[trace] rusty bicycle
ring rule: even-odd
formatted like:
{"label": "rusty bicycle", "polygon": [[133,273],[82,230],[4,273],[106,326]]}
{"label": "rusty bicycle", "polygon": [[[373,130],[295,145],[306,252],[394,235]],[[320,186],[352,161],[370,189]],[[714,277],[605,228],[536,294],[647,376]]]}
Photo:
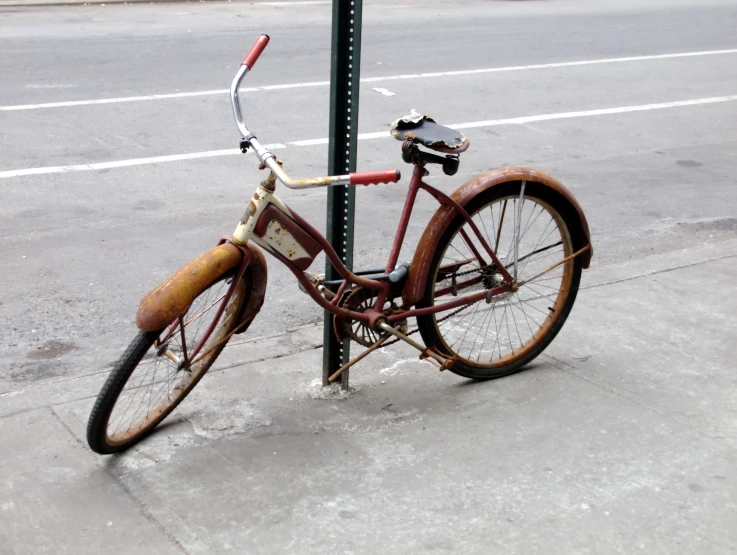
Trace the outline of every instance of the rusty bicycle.
{"label": "rusty bicycle", "polygon": [[[389,170],[295,180],[289,177],[279,160],[250,132],[243,121],[238,88],[270,40],[263,34],[245,57],[230,87],[231,101],[243,152],[253,151],[269,174],[259,185],[232,237],[222,238],[215,247],[184,266],[143,298],[135,320],[140,331],[111,371],[93,407],[87,429],[88,446],[100,455],[123,451],[150,433],[190,392],[210,368],[233,335],[245,332],[264,304],[268,272],[262,248],[290,269],[304,291],[320,306],[334,315],[334,332],[340,340],[348,338],[367,348],[332,375],[330,381],[377,348],[402,340],[418,350],[420,358],[462,376],[480,380],[497,378],[518,372],[543,351],[561,329],[576,298],[582,269],[588,267],[593,253],[585,214],[569,190],[544,172],[518,167],[507,167],[482,173],[448,195],[423,181],[431,166],[439,166],[446,175],[454,175],[469,141],[461,132],[437,124],[432,118],[414,113],[395,122],[390,133],[401,142],[402,159],[413,166],[406,199],[386,266],[376,270],[349,271],[326,238],[275,195],[277,181],[292,189],[397,183],[401,172]],[[426,227],[410,263],[398,264],[398,257],[418,191],[429,193],[440,205]],[[324,253],[342,279],[330,281],[307,270],[319,253]],[[412,337],[417,331],[424,344]]]}

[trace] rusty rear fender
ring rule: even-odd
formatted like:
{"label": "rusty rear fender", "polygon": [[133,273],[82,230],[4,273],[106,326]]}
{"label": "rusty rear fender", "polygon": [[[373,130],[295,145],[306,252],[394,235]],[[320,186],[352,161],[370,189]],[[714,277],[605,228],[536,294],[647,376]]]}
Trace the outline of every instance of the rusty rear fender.
{"label": "rusty rear fender", "polygon": [[[583,268],[588,268],[593,251],[587,220],[580,205],[570,191],[554,178],[541,171],[519,167],[507,167],[492,170],[479,175],[462,185],[450,196],[463,207],[479,193],[503,183],[518,181],[523,181],[539,183],[549,188],[567,202],[577,215],[578,229],[572,230],[579,239],[573,246],[577,250],[589,245],[589,250],[581,254]],[[403,293],[403,300],[406,307],[412,306],[423,297],[426,285],[427,274],[441,238],[457,214],[451,207],[444,205],[439,208],[428,224],[418,243]]]}
{"label": "rusty rear fender", "polygon": [[[243,257],[242,251],[232,243],[223,243],[203,254],[185,265],[145,296],[140,303],[136,318],[136,324],[142,331],[157,331],[165,328],[203,291],[215,280],[224,273],[238,267]],[[251,271],[252,279],[251,290],[242,315],[241,320],[247,318],[254,319],[264,301],[267,274],[266,265],[263,255],[259,248],[249,242],[248,249],[252,252],[247,271]],[[245,331],[246,325],[240,331]]]}

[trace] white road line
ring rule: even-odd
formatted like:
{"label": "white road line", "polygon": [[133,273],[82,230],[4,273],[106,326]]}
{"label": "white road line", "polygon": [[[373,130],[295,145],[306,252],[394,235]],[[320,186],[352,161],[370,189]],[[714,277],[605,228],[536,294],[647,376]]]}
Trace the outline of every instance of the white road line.
{"label": "white road line", "polygon": [[[737,101],[737,94],[727,96],[713,97],[680,101],[570,112],[565,112],[492,120],[458,123],[449,126],[457,129],[463,129],[507,125],[519,125],[536,122],[646,111]],[[0,178],[8,178],[32,175],[97,170],[196,159],[241,154],[238,148],[182,154],[88,164],[21,169],[0,172]],[[287,148],[288,145],[297,146],[310,146],[328,144],[328,137],[290,142],[286,145],[279,143],[265,146],[271,149]],[[380,138],[387,138],[391,136],[388,131],[358,134],[358,140],[368,140]]]}
{"label": "white road line", "polygon": [[[0,106],[0,111],[15,111],[65,107],[105,104],[120,103],[153,100],[171,99],[191,97],[218,95],[229,92],[227,89],[215,90],[165,94],[112,98],[92,100],[68,101],[39,104]],[[242,89],[242,91],[250,91],[259,90],[254,88],[248,89]]]}
{"label": "white road line", "polygon": [[[0,178],[16,177],[21,176],[56,173],[61,173],[119,168],[140,165],[152,164],[213,157],[232,155],[241,153],[240,149],[229,149],[182,154],[133,159],[117,161],[87,164],[62,166],[33,168],[12,171],[0,172]],[[286,148],[286,145],[278,143],[264,146],[269,149],[277,149]]]}
{"label": "white road line", "polygon": [[599,109],[571,112],[566,112],[504,119],[452,124],[448,126],[457,129],[464,129],[502,125],[517,125],[535,122],[586,117],[646,111],[672,108],[725,102],[737,100],[737,94],[728,96],[716,97],[679,101],[603,109]]}
{"label": "white road line", "polygon": [[282,7],[286,7],[298,5],[319,5],[332,4],[332,0],[301,0],[299,1],[291,0],[289,1],[281,1],[261,2],[256,5],[269,6]]}
{"label": "white road line", "polygon": [[311,146],[324,144],[328,144],[329,141],[328,138],[320,138],[316,139],[311,139],[307,140],[295,141],[287,143],[288,145],[299,146]]}
{"label": "white road line", "polygon": [[[374,83],[387,81],[419,79],[484,74],[502,72],[546,69],[592,65],[622,63],[731,54],[737,53],[737,49],[720,50],[626,57],[526,65],[440,72],[396,75],[360,79],[362,83]],[[91,100],[68,101],[48,103],[0,106],[0,111],[15,111],[117,103],[185,98],[192,97],[220,95],[229,93],[229,89],[216,89],[212,90],[149,95]],[[329,81],[293,83],[246,88],[241,89],[242,92],[251,92],[313,87],[329,87]]]}

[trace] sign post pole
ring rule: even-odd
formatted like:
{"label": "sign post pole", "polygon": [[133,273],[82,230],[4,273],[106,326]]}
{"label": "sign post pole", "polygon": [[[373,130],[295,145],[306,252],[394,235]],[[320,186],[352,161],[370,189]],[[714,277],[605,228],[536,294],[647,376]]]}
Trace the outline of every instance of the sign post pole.
{"label": "sign post pole", "polygon": [[[360,59],[362,0],[333,0],[331,63],[330,124],[328,175],[341,175],[356,171],[360,69]],[[355,188],[350,186],[328,187],[328,200],[326,234],[329,241],[348,268],[352,269],[354,232]],[[323,386],[328,385],[328,377],[349,360],[350,338],[339,342],[333,331],[333,316],[325,311],[324,326],[323,374]],[[339,275],[330,262],[326,260],[325,280],[341,279]],[[349,372],[345,371],[341,377],[342,388],[347,390],[349,382]]]}

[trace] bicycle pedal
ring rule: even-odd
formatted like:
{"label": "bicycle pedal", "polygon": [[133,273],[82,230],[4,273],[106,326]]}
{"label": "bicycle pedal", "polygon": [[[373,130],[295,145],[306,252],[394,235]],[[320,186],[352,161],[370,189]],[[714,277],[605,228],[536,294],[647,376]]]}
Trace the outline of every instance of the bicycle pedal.
{"label": "bicycle pedal", "polygon": [[420,360],[426,360],[436,366],[441,371],[447,370],[453,367],[455,363],[455,357],[448,357],[439,352],[435,347],[427,347],[419,356]]}

